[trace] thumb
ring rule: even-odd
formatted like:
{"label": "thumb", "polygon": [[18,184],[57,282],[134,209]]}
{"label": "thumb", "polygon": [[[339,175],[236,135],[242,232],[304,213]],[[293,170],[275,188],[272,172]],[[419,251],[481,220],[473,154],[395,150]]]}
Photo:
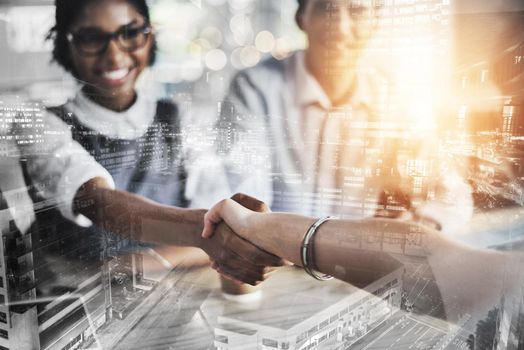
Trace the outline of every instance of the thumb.
{"label": "thumb", "polygon": [[221,214],[222,210],[225,200],[223,200],[208,210],[204,217],[204,227],[202,233],[202,238],[208,238],[212,236],[214,232],[216,225],[223,221]]}

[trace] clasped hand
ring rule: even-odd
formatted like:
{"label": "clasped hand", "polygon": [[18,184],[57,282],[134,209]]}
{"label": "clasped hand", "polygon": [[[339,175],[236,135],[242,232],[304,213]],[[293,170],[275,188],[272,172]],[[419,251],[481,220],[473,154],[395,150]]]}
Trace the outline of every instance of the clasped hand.
{"label": "clasped hand", "polygon": [[[202,245],[202,249],[209,255],[212,262],[212,267],[223,276],[238,282],[247,283],[252,285],[256,285],[265,280],[276,268],[285,264],[284,260],[263,250],[236,234],[226,223],[223,222],[213,226],[212,233],[205,236]],[[231,198],[246,208],[256,212],[268,212],[269,209],[266,204],[254,198],[241,194],[237,194]]]}

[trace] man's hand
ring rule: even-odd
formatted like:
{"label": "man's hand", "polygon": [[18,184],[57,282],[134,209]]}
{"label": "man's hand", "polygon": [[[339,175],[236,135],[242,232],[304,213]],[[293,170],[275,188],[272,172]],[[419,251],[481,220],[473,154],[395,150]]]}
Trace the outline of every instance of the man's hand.
{"label": "man's hand", "polygon": [[264,213],[272,211],[270,209],[265,202],[262,201],[248,195],[241,193],[237,193],[231,197],[231,199],[240,204],[246,208],[256,212]]}
{"label": "man's hand", "polygon": [[212,267],[221,274],[235,280],[253,285],[258,284],[266,279],[270,273],[274,271],[274,267],[283,266],[284,262],[281,258],[277,257],[262,250],[235,234],[225,223],[221,223],[217,227],[212,237],[203,240],[202,248],[210,257],[212,261]]}
{"label": "man's hand", "polygon": [[[215,241],[216,245],[224,247],[219,252],[219,259],[215,258],[212,253],[208,252],[212,261],[212,267],[225,276],[240,281],[254,285],[264,280],[274,271],[276,266],[282,266],[286,263],[281,259],[258,248],[249,242],[235,234],[225,223],[220,223],[215,229],[210,241]],[[263,202],[257,199],[241,193],[236,193],[232,199],[250,210],[258,212],[270,212],[269,207]]]}

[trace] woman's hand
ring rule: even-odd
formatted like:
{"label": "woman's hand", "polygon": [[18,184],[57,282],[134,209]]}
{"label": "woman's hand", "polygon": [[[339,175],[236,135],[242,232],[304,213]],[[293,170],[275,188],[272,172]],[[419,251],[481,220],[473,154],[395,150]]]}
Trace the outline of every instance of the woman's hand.
{"label": "woman's hand", "polygon": [[[264,202],[244,194],[234,194],[231,199],[227,199],[218,203],[205,214],[204,225],[202,236],[207,241],[221,240],[226,237],[231,241],[219,245],[227,248],[222,250],[221,259],[212,259],[212,267],[223,275],[235,280],[255,284],[265,279],[275,270],[274,266],[281,266],[287,263],[283,260],[256,247],[247,241],[250,231],[247,224],[249,216],[271,211]],[[250,248],[257,248],[250,252]]]}
{"label": "woman's hand", "polygon": [[248,221],[249,217],[257,213],[266,213],[271,211],[265,203],[257,199],[244,194],[237,193],[230,199],[226,199],[219,202],[209,210],[204,217],[204,228],[202,234],[202,238],[208,238],[212,236],[217,225],[223,221],[238,235],[246,239],[249,233]]}
{"label": "woman's hand", "polygon": [[202,240],[202,244],[201,248],[208,254],[211,260],[213,268],[223,275],[239,282],[255,285],[267,279],[276,268],[285,264],[284,260],[260,249],[251,243],[235,234],[225,223],[221,223],[217,227],[212,237]]}

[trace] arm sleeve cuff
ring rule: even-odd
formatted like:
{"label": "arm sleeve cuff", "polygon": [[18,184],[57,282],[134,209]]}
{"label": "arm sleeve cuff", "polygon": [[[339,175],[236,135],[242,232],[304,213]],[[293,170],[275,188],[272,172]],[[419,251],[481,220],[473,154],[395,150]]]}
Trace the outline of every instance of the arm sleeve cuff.
{"label": "arm sleeve cuff", "polygon": [[83,227],[90,227],[93,223],[88,218],[81,214],[74,214],[74,199],[80,187],[90,180],[97,177],[104,178],[112,189],[116,187],[113,179],[106,169],[97,163],[90,163],[89,165],[81,164],[70,166],[60,179],[59,188],[63,189],[63,193],[58,195],[59,208],[63,216],[68,219]]}

